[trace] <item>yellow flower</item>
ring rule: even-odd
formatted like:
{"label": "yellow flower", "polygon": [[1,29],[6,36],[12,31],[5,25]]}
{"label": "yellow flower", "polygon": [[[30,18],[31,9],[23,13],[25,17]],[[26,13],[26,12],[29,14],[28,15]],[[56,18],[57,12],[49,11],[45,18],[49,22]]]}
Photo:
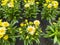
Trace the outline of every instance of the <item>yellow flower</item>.
{"label": "yellow flower", "polygon": [[26,18],[25,20],[26,24],[28,21]]}
{"label": "yellow flower", "polygon": [[8,35],[6,35],[2,38],[5,40],[9,39],[8,38]]}
{"label": "yellow flower", "polygon": [[32,5],[35,3],[35,0],[28,0],[28,4],[29,2],[31,6]]}
{"label": "yellow flower", "polygon": [[28,26],[27,29],[27,33],[28,31],[30,35],[33,35],[35,32],[35,27],[33,26]]}
{"label": "yellow flower", "polygon": [[39,4],[39,2],[36,2],[36,4]]}
{"label": "yellow flower", "polygon": [[20,34],[24,32],[22,31],[20,31]]}
{"label": "yellow flower", "polygon": [[23,27],[24,25],[24,23],[21,23],[20,26]]}
{"label": "yellow flower", "polygon": [[56,23],[57,22],[53,22],[54,26]]}
{"label": "yellow flower", "polygon": [[23,28],[19,28],[19,31],[23,30],[21,29]]}
{"label": "yellow flower", "polygon": [[24,0],[25,3],[28,3],[26,2],[28,1]]}
{"label": "yellow flower", "polygon": [[46,3],[49,3],[50,1],[51,0],[46,0]]}
{"label": "yellow flower", "polygon": [[54,1],[55,0],[46,0],[46,4],[47,3]]}
{"label": "yellow flower", "polygon": [[29,8],[30,6],[29,2],[28,4],[27,2],[24,6],[25,8]]}
{"label": "yellow flower", "polygon": [[29,24],[33,25],[32,24],[34,23],[30,21]]}
{"label": "yellow flower", "polygon": [[24,24],[25,27],[27,24]]}
{"label": "yellow flower", "polygon": [[8,3],[9,0],[2,0],[1,4],[2,3],[1,5],[4,6]]}
{"label": "yellow flower", "polygon": [[52,3],[55,9],[56,8],[57,8],[59,4],[58,3],[57,1],[52,1]]}
{"label": "yellow flower", "polygon": [[4,35],[6,32],[6,28],[4,27],[0,27],[0,35]]}
{"label": "yellow flower", "polygon": [[2,20],[0,18],[0,26],[2,26]]}
{"label": "yellow flower", "polygon": [[52,8],[52,4],[50,4],[46,7],[51,8]]}
{"label": "yellow flower", "polygon": [[3,36],[4,35],[0,35],[0,40]]}
{"label": "yellow flower", "polygon": [[8,7],[12,7],[10,8],[14,7],[14,1],[13,3],[12,1],[8,3]]}
{"label": "yellow flower", "polygon": [[9,25],[9,23],[7,22],[2,22],[2,26],[4,27],[8,27]]}
{"label": "yellow flower", "polygon": [[35,20],[34,23],[37,27],[40,23],[40,21],[39,20]]}
{"label": "yellow flower", "polygon": [[44,6],[47,6],[47,3],[45,3]]}

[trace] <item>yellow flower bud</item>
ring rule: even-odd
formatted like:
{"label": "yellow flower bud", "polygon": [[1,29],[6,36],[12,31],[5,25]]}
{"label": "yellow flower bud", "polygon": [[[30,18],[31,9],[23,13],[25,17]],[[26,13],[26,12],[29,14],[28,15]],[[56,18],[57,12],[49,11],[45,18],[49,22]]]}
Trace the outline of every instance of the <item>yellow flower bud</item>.
{"label": "yellow flower bud", "polygon": [[34,22],[35,26],[39,26],[40,22],[39,20],[35,20]]}
{"label": "yellow flower bud", "polygon": [[36,35],[39,35],[37,32]]}
{"label": "yellow flower bud", "polygon": [[30,21],[29,24],[33,25],[32,24],[34,23]]}
{"label": "yellow flower bud", "polygon": [[47,6],[47,3],[45,3],[44,6]]}
{"label": "yellow flower bud", "polygon": [[28,4],[27,2],[24,6],[25,8],[29,8],[30,6],[29,2]]}
{"label": "yellow flower bud", "polygon": [[54,26],[56,23],[57,22],[53,22]]}
{"label": "yellow flower bud", "polygon": [[20,31],[20,35],[21,34],[24,32]]}
{"label": "yellow flower bud", "polygon": [[39,4],[39,2],[36,2],[36,4]]}
{"label": "yellow flower bud", "polygon": [[26,24],[28,21],[26,18],[25,20]]}
{"label": "yellow flower bud", "polygon": [[26,24],[23,25],[26,26]]}
{"label": "yellow flower bud", "polygon": [[29,39],[29,36],[26,36],[26,39]]}
{"label": "yellow flower bud", "polygon": [[21,23],[20,26],[23,27],[24,25],[24,23]]}

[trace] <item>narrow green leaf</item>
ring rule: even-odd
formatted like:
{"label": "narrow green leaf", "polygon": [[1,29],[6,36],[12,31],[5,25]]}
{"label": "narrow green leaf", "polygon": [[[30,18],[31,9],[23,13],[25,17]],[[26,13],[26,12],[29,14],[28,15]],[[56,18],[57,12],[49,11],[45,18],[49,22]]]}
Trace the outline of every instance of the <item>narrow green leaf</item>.
{"label": "narrow green leaf", "polygon": [[55,36],[54,39],[54,45],[57,41],[57,36]]}

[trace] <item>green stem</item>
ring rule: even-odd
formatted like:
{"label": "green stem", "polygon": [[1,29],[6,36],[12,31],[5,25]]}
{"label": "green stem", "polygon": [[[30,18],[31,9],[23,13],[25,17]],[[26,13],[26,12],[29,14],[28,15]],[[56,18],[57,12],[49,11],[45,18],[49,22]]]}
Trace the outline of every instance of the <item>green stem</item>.
{"label": "green stem", "polygon": [[24,41],[24,45],[28,45],[28,43],[25,39]]}

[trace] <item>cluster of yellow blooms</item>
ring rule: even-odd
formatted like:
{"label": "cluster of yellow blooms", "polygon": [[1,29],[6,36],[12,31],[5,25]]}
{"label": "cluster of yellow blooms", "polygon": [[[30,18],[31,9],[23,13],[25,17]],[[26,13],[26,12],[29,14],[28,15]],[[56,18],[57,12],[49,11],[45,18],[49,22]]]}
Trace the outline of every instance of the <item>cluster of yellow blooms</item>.
{"label": "cluster of yellow blooms", "polygon": [[35,0],[24,0],[25,3],[27,3],[23,6],[27,8],[28,6],[29,8],[31,4],[32,6],[35,2]]}
{"label": "cluster of yellow blooms", "polygon": [[59,3],[57,1],[53,0],[46,0],[46,3],[43,5],[46,6],[49,8],[53,8],[51,7],[58,8]]}
{"label": "cluster of yellow blooms", "polygon": [[8,39],[8,35],[6,35],[6,32],[7,28],[5,28],[9,26],[9,23],[7,22],[2,22],[1,18],[0,20],[0,40],[2,37],[5,41],[6,40]]}
{"label": "cluster of yellow blooms", "polygon": [[6,6],[10,7],[14,7],[14,1],[16,0],[9,0],[11,1],[7,0],[2,0],[1,3],[2,6],[8,5]]}
{"label": "cluster of yellow blooms", "polygon": [[[35,22],[29,22],[26,20],[25,19],[26,24],[22,23],[19,25],[22,27],[27,26],[26,31],[27,29],[27,31],[30,35],[34,35],[34,34],[36,30],[36,27],[37,29],[40,24],[40,21],[38,20],[33,21]],[[21,28],[19,29],[21,30]],[[23,32],[19,32],[21,33]]]}

